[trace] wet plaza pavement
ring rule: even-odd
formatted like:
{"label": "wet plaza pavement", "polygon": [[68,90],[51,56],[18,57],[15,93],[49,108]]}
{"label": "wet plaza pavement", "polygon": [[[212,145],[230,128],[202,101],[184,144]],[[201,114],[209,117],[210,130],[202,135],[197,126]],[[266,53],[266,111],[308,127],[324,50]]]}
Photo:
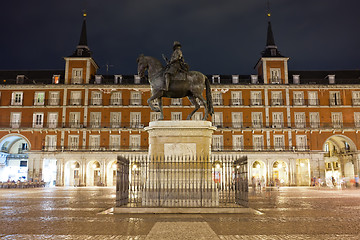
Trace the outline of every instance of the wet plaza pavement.
{"label": "wet plaza pavement", "polygon": [[360,239],[360,189],[345,189],[287,188],[273,189],[272,191],[254,192],[249,192],[250,207],[259,211],[237,214],[109,214],[107,210],[115,205],[115,188],[99,187],[87,188],[70,188],[58,187],[56,188],[9,189],[0,189],[0,239]]}

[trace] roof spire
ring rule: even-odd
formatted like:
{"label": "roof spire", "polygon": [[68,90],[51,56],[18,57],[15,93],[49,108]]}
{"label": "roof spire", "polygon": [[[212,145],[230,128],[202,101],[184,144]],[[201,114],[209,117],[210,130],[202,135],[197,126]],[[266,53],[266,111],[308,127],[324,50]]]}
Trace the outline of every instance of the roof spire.
{"label": "roof spire", "polygon": [[81,32],[79,42],[76,49],[73,54],[72,57],[91,57],[91,52],[88,46],[87,41],[87,36],[86,19],[87,15],[86,10],[83,10],[83,20]]}
{"label": "roof spire", "polygon": [[271,17],[270,6],[270,2],[271,1],[267,0],[267,15],[268,23],[267,34],[266,47],[262,54],[263,57],[283,57],[277,49],[277,47],[275,43],[274,37],[271,24]]}

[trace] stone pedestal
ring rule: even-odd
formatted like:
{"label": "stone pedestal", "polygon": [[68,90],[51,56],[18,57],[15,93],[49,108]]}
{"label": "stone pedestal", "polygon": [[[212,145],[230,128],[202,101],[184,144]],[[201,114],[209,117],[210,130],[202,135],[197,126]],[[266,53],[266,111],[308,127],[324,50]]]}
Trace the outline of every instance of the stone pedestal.
{"label": "stone pedestal", "polygon": [[141,166],[142,176],[148,176],[144,180],[145,184],[145,188],[142,194],[142,206],[187,207],[210,207],[218,206],[218,191],[212,178],[213,174],[213,167],[210,159],[212,134],[216,128],[211,126],[211,122],[205,121],[159,121],[155,122],[150,122],[149,127],[145,128],[149,135],[149,157],[147,163]]}

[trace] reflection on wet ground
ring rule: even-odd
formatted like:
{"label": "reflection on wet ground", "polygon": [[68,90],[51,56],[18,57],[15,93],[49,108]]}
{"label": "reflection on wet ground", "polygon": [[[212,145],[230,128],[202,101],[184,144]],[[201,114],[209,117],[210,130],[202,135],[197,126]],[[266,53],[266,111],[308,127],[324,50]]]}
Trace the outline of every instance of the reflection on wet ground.
{"label": "reflection on wet ground", "polygon": [[[360,189],[350,189],[342,190],[336,189],[288,188],[272,189],[272,191],[254,192],[249,192],[250,208],[257,209],[258,213],[229,214],[110,214],[107,210],[114,206],[115,198],[115,189],[103,187],[83,188],[62,188],[25,189],[0,189],[0,239],[146,239],[186,239],[199,239],[199,229],[193,226],[200,226],[205,239],[227,239],[360,239]],[[179,232],[183,232],[184,236],[179,236]]]}

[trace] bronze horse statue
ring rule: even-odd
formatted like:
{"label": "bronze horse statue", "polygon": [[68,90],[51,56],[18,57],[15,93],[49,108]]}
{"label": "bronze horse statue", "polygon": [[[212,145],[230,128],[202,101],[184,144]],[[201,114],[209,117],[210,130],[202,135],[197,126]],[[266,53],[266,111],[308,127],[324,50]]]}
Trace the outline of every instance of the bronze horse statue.
{"label": "bronze horse statue", "polygon": [[[140,78],[145,78],[145,71],[148,70],[148,78],[151,88],[152,95],[147,101],[151,109],[156,112],[160,112],[160,116],[159,120],[163,120],[164,116],[163,117],[162,99],[163,97],[172,98],[178,98],[187,97],[196,108],[187,116],[186,120],[190,120],[193,115],[200,107],[197,99],[204,105],[205,113],[202,120],[205,120],[214,113],[213,105],[212,101],[210,83],[209,79],[202,73],[195,71],[190,71],[185,74],[186,78],[183,80],[171,80],[168,91],[164,91],[164,74],[165,68],[158,59],[148,56],[140,55],[137,60],[138,66],[138,74]],[[157,99],[159,107],[155,107],[152,101]],[[202,95],[205,86],[206,90],[206,101]]]}

